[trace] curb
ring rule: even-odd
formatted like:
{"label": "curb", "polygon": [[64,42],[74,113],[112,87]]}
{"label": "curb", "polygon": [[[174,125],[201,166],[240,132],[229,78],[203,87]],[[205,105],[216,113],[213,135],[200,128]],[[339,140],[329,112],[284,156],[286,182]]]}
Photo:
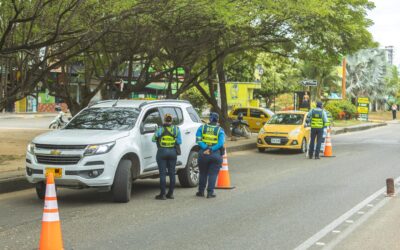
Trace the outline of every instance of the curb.
{"label": "curb", "polygon": [[336,130],[332,131],[332,134],[335,135],[351,132],[366,130],[383,126],[385,126],[388,124],[386,123],[377,123],[379,124],[374,124],[363,126],[358,126],[343,128]]}
{"label": "curb", "polygon": [[235,146],[227,147],[227,151],[231,153],[234,152],[243,151],[253,149],[255,149],[257,144],[256,145],[256,141],[252,141],[254,142],[250,142],[245,144]]}

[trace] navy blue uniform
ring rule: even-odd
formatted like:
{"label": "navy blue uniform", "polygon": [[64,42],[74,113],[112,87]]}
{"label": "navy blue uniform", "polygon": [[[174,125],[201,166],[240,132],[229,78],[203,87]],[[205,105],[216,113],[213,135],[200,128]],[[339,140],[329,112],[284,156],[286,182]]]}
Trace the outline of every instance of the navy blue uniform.
{"label": "navy blue uniform", "polygon": [[[199,158],[199,169],[200,173],[199,186],[199,192],[203,194],[207,185],[207,194],[213,194],[214,192],[216,181],[223,161],[221,151],[224,145],[225,137],[224,131],[221,127],[214,124],[206,124],[208,125],[203,125],[197,130],[196,137],[197,142],[200,147]],[[204,154],[205,150],[210,150],[210,154]]]}

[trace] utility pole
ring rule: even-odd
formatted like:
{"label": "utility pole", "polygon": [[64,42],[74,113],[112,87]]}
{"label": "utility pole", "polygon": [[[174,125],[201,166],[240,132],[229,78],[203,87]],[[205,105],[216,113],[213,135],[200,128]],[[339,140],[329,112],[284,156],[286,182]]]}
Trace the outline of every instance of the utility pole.
{"label": "utility pole", "polygon": [[343,57],[342,62],[342,99],[345,100],[346,98],[346,66],[347,62],[346,61],[346,57]]}

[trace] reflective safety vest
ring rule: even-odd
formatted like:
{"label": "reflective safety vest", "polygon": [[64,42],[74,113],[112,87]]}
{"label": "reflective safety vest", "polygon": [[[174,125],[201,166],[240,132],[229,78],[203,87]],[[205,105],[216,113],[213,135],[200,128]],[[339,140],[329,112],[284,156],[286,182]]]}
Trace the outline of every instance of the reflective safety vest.
{"label": "reflective safety vest", "polygon": [[330,112],[329,111],[325,111],[327,116],[327,122],[325,124],[326,127],[330,127],[332,120],[332,116]]}
{"label": "reflective safety vest", "polygon": [[208,125],[203,125],[202,132],[202,137],[201,141],[210,146],[212,146],[218,144],[219,134],[221,127],[217,126],[210,125],[206,124]]}
{"label": "reflective safety vest", "polygon": [[169,126],[165,127],[166,126],[162,127],[162,131],[163,130],[160,138],[159,139],[159,143],[160,147],[166,148],[170,148],[175,147],[177,134],[177,130],[176,126]]}
{"label": "reflective safety vest", "polygon": [[322,128],[324,127],[323,114],[323,110],[314,110],[313,108],[311,116],[311,128]]}

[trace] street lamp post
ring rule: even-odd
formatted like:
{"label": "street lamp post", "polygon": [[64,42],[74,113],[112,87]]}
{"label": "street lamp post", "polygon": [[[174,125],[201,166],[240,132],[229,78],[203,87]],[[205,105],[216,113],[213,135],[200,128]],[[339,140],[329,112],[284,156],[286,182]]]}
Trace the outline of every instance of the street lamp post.
{"label": "street lamp post", "polygon": [[275,89],[276,78],[276,74],[274,71],[274,75],[273,88],[273,96],[274,100],[273,98],[274,108],[274,114],[276,112],[275,97],[276,96],[275,92],[276,94]]}

